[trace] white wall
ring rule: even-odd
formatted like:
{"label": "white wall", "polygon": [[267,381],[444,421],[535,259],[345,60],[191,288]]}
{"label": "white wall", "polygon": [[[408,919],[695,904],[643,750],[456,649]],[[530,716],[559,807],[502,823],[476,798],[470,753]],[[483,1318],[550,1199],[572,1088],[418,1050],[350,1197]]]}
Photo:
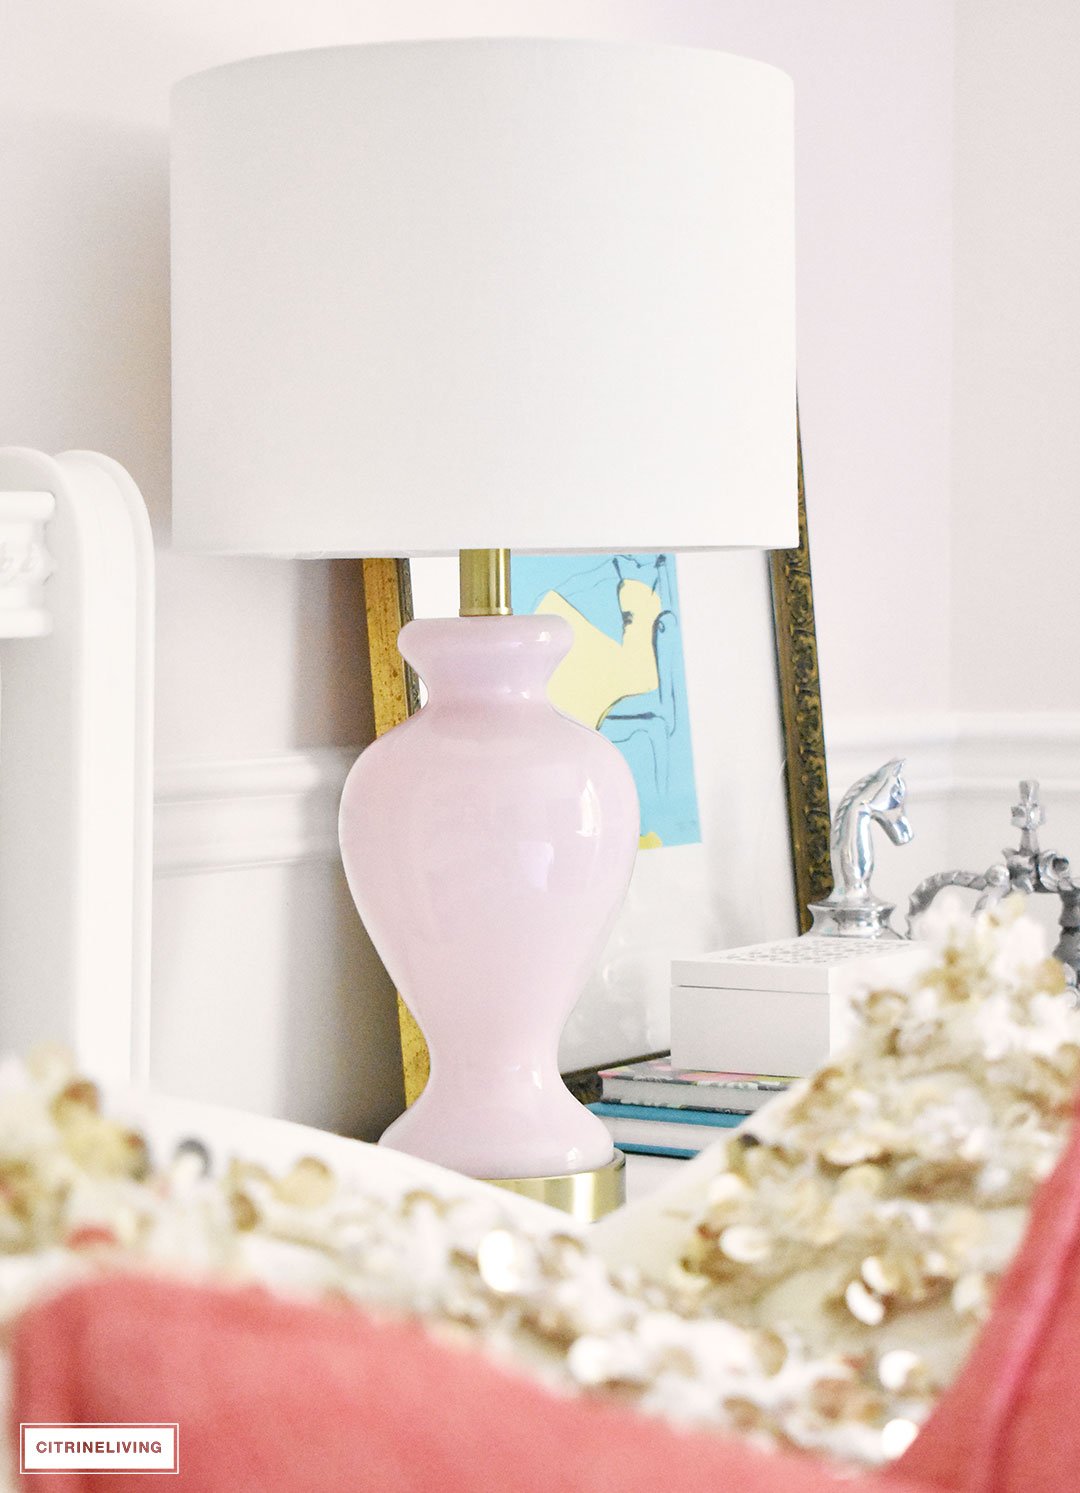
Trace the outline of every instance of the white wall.
{"label": "white wall", "polygon": [[1080,650],[1073,646],[1080,517],[1080,279],[1076,269],[1080,243],[1080,88],[1080,8],[1071,0],[1036,0],[1021,7],[1004,0],[960,0],[957,6],[955,463],[954,694],[956,709],[972,711],[1058,711],[1080,709]]}
{"label": "white wall", "polygon": [[[858,770],[859,761],[894,750],[908,750],[918,839],[908,850],[882,849],[879,887],[901,900],[925,871],[953,866],[982,871],[1018,838],[1009,816],[1022,777],[1039,779],[1047,818],[1041,841],[1080,862],[1080,653],[1073,644],[1073,586],[1080,535],[1077,483],[1080,466],[1080,280],[1075,269],[1080,235],[1080,96],[1075,85],[1080,56],[1080,10],[1072,0],[1039,0],[1021,7],[1004,0],[958,0],[955,9],[952,427],[952,557],[946,581],[951,613],[939,636],[938,658],[949,666],[945,709],[935,697],[905,703],[901,715],[833,716],[831,765],[836,790]],[[941,628],[941,598],[926,594],[917,569],[912,592]],[[922,665],[926,644],[905,654],[905,669]],[[1053,898],[1037,903],[1048,922],[1057,919]]]}
{"label": "white wall", "polygon": [[327,818],[349,751],[371,734],[355,565],[207,559],[169,552],[166,99],[175,78],[240,56],[295,47],[433,34],[526,33],[654,38],[728,48],[775,62],[794,73],[798,99],[800,384],[827,716],[839,731],[855,714],[892,710],[913,721],[948,707],[949,525],[951,8],[937,0],[501,0],[225,0],[6,0],[0,56],[0,286],[0,440],[54,449],[83,444],[110,452],[131,469],[151,504],[160,551],[158,749],[162,775],[161,872],[157,886],[156,1073],[163,1086],[372,1134],[399,1104],[392,997],[344,898]]}
{"label": "white wall", "polygon": [[982,868],[1017,836],[1008,819],[1020,776],[1040,779],[1047,816],[1042,842],[1080,860],[1080,654],[1075,645],[1075,579],[1080,540],[1080,278],[1076,271],[1080,234],[1080,95],[1076,83],[1080,54],[1080,10],[1072,0],[1035,0],[1020,7],[1002,0],[956,0],[954,474],[952,602],[952,688],[956,755],[951,802],[951,863]]}
{"label": "white wall", "polygon": [[853,713],[906,712],[944,707],[948,696],[947,626],[950,554],[949,489],[949,423],[952,301],[951,246],[952,16],[942,0],[825,0],[813,5],[747,1],[664,7],[679,39],[738,50],[780,64],[796,79],[800,397],[827,721],[841,721]]}
{"label": "white wall", "polygon": [[794,75],[796,89],[799,381],[806,479],[831,789],[835,800],[857,778],[895,755],[909,758],[909,805],[918,833],[909,847],[880,846],[878,887],[903,909],[912,886],[949,862],[951,832],[941,719],[950,709],[951,502],[953,9],[942,1],[828,0],[814,4],[744,2],[667,7],[680,39],[727,47],[776,62]]}

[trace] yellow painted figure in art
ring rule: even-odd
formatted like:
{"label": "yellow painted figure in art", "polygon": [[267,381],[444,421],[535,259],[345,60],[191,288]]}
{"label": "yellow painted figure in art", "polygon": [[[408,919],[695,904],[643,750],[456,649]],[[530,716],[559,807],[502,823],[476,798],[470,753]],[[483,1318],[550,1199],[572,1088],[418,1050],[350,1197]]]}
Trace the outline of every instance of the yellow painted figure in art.
{"label": "yellow painted figure in art", "polygon": [[536,612],[564,617],[574,629],[574,644],[555,672],[549,685],[549,697],[559,710],[597,729],[619,700],[657,690],[659,681],[654,629],[662,608],[662,599],[653,587],[635,578],[622,578],[617,592],[623,617],[622,640],[615,640],[591,622],[559,592],[550,589],[536,607]]}

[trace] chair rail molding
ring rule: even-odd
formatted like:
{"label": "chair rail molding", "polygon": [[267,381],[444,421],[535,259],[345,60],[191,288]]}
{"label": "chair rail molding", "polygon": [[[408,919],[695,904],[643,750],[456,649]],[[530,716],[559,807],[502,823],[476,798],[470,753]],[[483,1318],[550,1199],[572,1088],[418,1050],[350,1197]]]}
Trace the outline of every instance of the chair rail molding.
{"label": "chair rail molding", "polygon": [[909,789],[913,802],[1000,796],[1015,793],[1021,778],[1038,778],[1047,797],[1065,802],[1080,797],[1080,712],[929,712],[916,715],[841,717],[827,731],[829,774],[837,796],[844,791],[844,785],[889,756],[904,756]]}
{"label": "chair rail molding", "polygon": [[957,757],[954,790],[960,796],[1015,793],[1020,778],[1038,778],[1052,815],[1054,801],[1065,802],[1080,797],[1080,712],[967,713],[956,717]]}
{"label": "chair rail molding", "polygon": [[[245,869],[338,858],[337,809],[344,780],[361,747],[356,745],[223,760],[180,760],[158,764],[155,779],[154,873],[160,877]],[[837,797],[857,777],[893,755],[905,756],[911,802],[942,807],[950,800],[1008,796],[1023,776],[1038,776],[1047,793],[1057,798],[1080,797],[1080,714],[967,714],[928,712],[924,714],[841,717],[828,731],[829,775]]]}
{"label": "chair rail molding", "polygon": [[155,874],[159,877],[229,871],[339,858],[337,826],[338,806],[345,779],[360,747],[301,750],[279,755],[220,761],[181,761],[159,764],[155,778]]}
{"label": "chair rail molding", "polygon": [[850,784],[885,761],[898,757],[905,759],[905,775],[911,803],[940,802],[948,797],[954,787],[956,756],[956,717],[944,712],[932,713],[914,715],[856,715],[840,717],[831,722],[826,716],[826,751],[831,795],[835,805]]}

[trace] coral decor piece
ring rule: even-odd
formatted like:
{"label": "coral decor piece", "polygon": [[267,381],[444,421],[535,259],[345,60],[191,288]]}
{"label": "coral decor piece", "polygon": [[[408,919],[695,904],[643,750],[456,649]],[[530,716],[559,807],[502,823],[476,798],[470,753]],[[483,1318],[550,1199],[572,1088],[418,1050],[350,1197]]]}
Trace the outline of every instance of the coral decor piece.
{"label": "coral decor piece", "polygon": [[[1008,903],[960,923],[948,911],[937,918],[938,951],[904,991],[874,990],[861,1001],[857,1035],[849,1050],[761,1110],[735,1135],[686,1168],[707,1178],[663,1265],[611,1267],[584,1235],[530,1228],[495,1190],[448,1200],[415,1189],[389,1203],[342,1184],[322,1162],[307,1158],[282,1175],[239,1161],[214,1178],[206,1151],[193,1141],[153,1166],[140,1135],[105,1116],[96,1090],[55,1054],[4,1067],[0,1082],[0,1311],[5,1320],[57,1285],[120,1268],[167,1269],[422,1318],[433,1333],[471,1340],[564,1393],[611,1394],[647,1413],[864,1466],[880,1465],[904,1452],[962,1363],[993,1304],[997,1282],[1017,1251],[1036,1191],[1054,1168],[1069,1134],[1080,1067],[1080,1024],[1059,965],[1045,957],[1039,932]],[[645,1224],[640,1257],[651,1257]]]}

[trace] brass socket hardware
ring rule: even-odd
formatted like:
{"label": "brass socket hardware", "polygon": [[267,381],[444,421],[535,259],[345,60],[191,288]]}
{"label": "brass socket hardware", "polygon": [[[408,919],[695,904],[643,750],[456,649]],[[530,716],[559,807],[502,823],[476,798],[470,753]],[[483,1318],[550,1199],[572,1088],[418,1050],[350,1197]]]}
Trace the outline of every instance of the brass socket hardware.
{"label": "brass socket hardware", "polygon": [[460,587],[460,617],[507,615],[512,614],[510,576],[510,551],[506,549],[463,549],[459,553]]}

